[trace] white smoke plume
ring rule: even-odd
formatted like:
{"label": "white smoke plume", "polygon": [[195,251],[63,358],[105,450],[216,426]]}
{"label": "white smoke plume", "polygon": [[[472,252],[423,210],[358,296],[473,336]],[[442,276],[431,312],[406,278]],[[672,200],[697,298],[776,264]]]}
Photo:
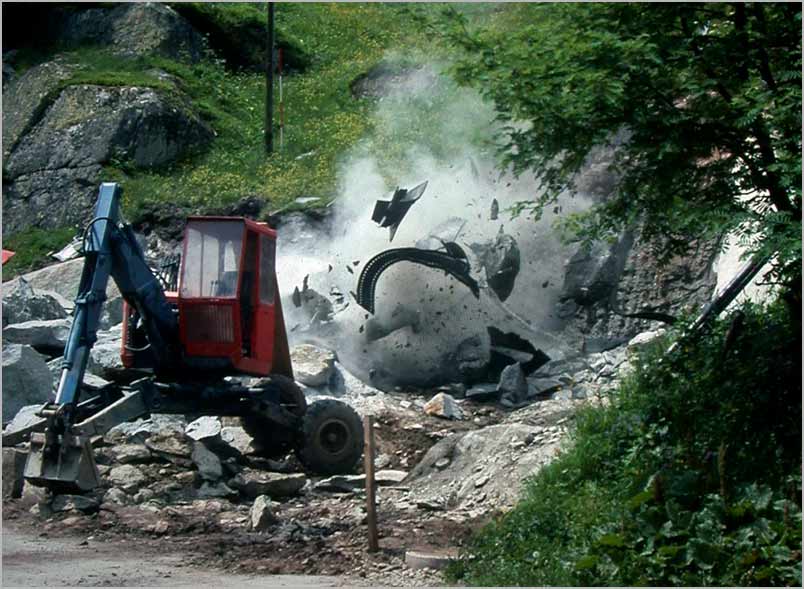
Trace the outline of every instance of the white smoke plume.
{"label": "white smoke plume", "polygon": [[[488,326],[520,334],[553,358],[567,351],[555,334],[557,298],[563,283],[564,266],[575,249],[561,244],[552,227],[556,215],[588,208],[592,201],[579,196],[562,198],[557,209],[548,210],[538,222],[523,216],[513,220],[508,207],[536,196],[536,182],[531,175],[515,178],[508,172],[500,172],[492,155],[477,140],[491,139],[496,131],[493,109],[471,90],[457,89],[445,76],[419,69],[396,86],[394,93],[380,100],[373,116],[386,132],[404,131],[416,124],[416,101],[435,100],[443,105],[435,128],[426,129],[427,138],[405,150],[404,163],[390,183],[381,172],[381,161],[370,138],[344,159],[340,175],[340,192],[328,227],[318,230],[296,226],[280,228],[277,270],[291,342],[314,341],[336,350],[342,363],[357,375],[384,384],[425,384],[435,382],[455,369],[455,352],[461,342],[472,341],[479,352],[488,354]],[[416,330],[409,325],[371,342],[365,332],[370,313],[359,307],[349,291],[355,291],[360,271],[371,257],[389,248],[410,247],[440,228],[447,228],[440,238],[458,243],[470,255],[469,244],[492,241],[500,230],[516,239],[521,255],[521,268],[513,290],[503,307],[487,288],[476,299],[467,287],[441,271],[405,262],[394,265],[380,277],[376,295],[376,315],[380,323],[391,321],[391,314],[402,307],[409,314],[417,312],[421,322]],[[410,188],[426,180],[428,185],[422,197],[411,207],[390,244],[388,230],[371,221],[375,200],[389,199],[396,186]],[[349,305],[324,326],[310,327],[310,317],[290,301],[295,286],[301,290],[305,275],[309,286],[326,297],[338,290]],[[492,221],[492,202],[496,199],[500,208],[498,218]]]}

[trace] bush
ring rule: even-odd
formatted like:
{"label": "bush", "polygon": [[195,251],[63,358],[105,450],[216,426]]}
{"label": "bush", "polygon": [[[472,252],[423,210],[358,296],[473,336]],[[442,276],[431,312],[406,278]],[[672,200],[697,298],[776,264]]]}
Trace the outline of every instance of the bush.
{"label": "bush", "polygon": [[520,505],[482,531],[453,573],[474,585],[801,585],[801,330],[781,304],[765,309],[747,306],[697,341],[683,344],[672,357],[664,355],[664,341],[641,353],[632,372],[608,406],[580,411],[572,443],[559,459],[530,480]]}

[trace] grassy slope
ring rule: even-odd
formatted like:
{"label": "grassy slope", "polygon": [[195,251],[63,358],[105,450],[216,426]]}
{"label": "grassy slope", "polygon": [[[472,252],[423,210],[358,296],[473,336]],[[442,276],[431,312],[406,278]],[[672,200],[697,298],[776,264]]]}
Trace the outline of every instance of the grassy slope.
{"label": "grassy slope", "polygon": [[[263,145],[265,78],[261,73],[229,67],[215,56],[193,65],[157,57],[130,59],[120,58],[99,47],[39,47],[21,52],[17,60],[18,70],[49,59],[57,50],[81,67],[65,84],[135,85],[155,87],[167,93],[174,92],[174,85],[159,78],[157,70],[169,73],[217,135],[208,151],[158,170],[138,171],[123,161],[106,165],[106,179],[121,182],[125,191],[124,212],[131,221],[161,203],[177,204],[180,210],[201,212],[234,203],[247,196],[255,196],[269,202],[265,213],[291,204],[299,196],[313,196],[321,199],[311,206],[321,206],[336,195],[338,163],[362,140],[368,139],[390,156],[420,139],[414,131],[404,136],[389,136],[383,128],[375,129],[371,115],[375,101],[351,97],[350,82],[389,56],[398,62],[423,62],[432,57],[435,46],[426,35],[413,24],[403,4],[279,4],[275,10],[278,40],[297,48],[310,61],[305,71],[284,77],[283,89],[286,125],[283,150],[279,150],[278,133],[275,129],[275,154],[265,157]],[[7,244],[25,252],[4,267],[5,278],[46,263],[45,253],[62,245],[71,228],[64,228],[44,237],[34,230],[11,239]],[[239,27],[261,27],[265,20],[264,4],[198,3],[183,10],[197,10],[206,18],[214,20],[219,29],[236,35]],[[426,112],[418,127],[427,129]],[[274,100],[277,113],[279,92],[276,86]]]}
{"label": "grassy slope", "polygon": [[[405,36],[406,17],[402,6],[375,4],[277,4],[276,23],[281,36],[300,46],[312,61],[304,73],[286,76],[283,85],[286,124],[283,150],[279,150],[278,129],[275,133],[275,153],[266,159],[263,150],[264,76],[257,73],[234,73],[217,64],[209,62],[192,66],[162,61],[158,65],[183,80],[187,91],[215,129],[217,138],[209,152],[201,157],[155,173],[131,172],[122,180],[129,193],[142,200],[157,201],[168,199],[202,209],[234,202],[245,196],[257,196],[270,201],[271,210],[287,205],[300,196],[321,197],[322,203],[335,195],[338,159],[372,130],[370,117],[371,101],[352,99],[349,83],[377,63],[391,50],[414,52],[426,43],[421,36]],[[248,6],[250,18],[264,18],[259,9]],[[275,107],[278,118],[279,91],[275,88]],[[136,202],[132,202],[130,213],[136,213]]]}

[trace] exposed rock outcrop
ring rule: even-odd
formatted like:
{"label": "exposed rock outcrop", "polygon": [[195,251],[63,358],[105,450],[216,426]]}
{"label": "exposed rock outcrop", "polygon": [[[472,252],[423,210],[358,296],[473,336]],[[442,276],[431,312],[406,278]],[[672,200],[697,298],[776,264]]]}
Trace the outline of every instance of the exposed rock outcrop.
{"label": "exposed rock outcrop", "polygon": [[[178,94],[167,94],[148,87],[109,87],[80,85],[66,87],[44,111],[36,124],[18,140],[5,165],[5,191],[3,229],[9,235],[31,226],[56,227],[83,222],[89,217],[95,198],[102,165],[114,159],[130,161],[135,166],[145,168],[161,165],[201,148],[211,141],[212,132]],[[17,85],[12,85],[8,94],[19,92]]]}
{"label": "exposed rock outcrop", "polygon": [[56,12],[52,19],[53,34],[63,42],[81,44],[94,44],[110,46],[114,52],[125,56],[160,55],[177,59],[184,59],[195,62],[202,58],[206,44],[204,39],[184,18],[164,3],[149,2],[121,4],[113,8],[94,8],[87,10],[68,10]]}
{"label": "exposed rock outcrop", "polygon": [[661,244],[647,242],[640,233],[625,232],[614,246],[607,247],[600,245],[588,251],[578,251],[567,265],[559,313],[564,322],[566,336],[580,339],[584,351],[591,353],[603,351],[621,345],[637,334],[660,325],[657,321],[628,315],[645,311],[677,316],[686,311],[697,312],[709,301],[718,279],[712,265],[719,249],[716,242],[694,242],[690,256],[675,257],[664,263],[660,258]]}

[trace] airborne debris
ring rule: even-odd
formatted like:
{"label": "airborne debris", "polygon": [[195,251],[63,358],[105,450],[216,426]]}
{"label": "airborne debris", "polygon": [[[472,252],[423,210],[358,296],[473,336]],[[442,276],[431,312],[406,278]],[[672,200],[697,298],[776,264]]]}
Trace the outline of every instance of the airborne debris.
{"label": "airborne debris", "polygon": [[469,287],[475,297],[479,297],[479,287],[475,279],[469,275],[470,266],[465,253],[461,247],[454,243],[444,244],[447,251],[443,252],[435,250],[424,250],[408,247],[387,250],[376,255],[365,264],[359,278],[356,298],[359,305],[374,314],[374,299],[377,283],[382,273],[392,265],[403,261],[407,261],[433,268],[444,270],[448,274]]}
{"label": "airborne debris", "polygon": [[491,206],[491,214],[490,219],[492,220],[496,220],[498,219],[499,209],[499,204],[496,198],[495,197],[492,201]]}
{"label": "airborne debris", "polygon": [[382,227],[388,227],[390,234],[389,241],[392,241],[401,222],[410,208],[421,196],[427,185],[427,180],[412,189],[397,188],[390,201],[378,200],[375,205],[372,215],[372,220],[377,223]]}
{"label": "airborne debris", "polygon": [[421,325],[421,313],[417,310],[398,303],[388,319],[382,319],[375,316],[368,319],[365,325],[366,329],[366,337],[368,341],[375,341],[403,328],[410,326],[413,333],[418,333]]}
{"label": "airborne debris", "polygon": [[520,270],[520,251],[516,241],[511,235],[505,234],[502,226],[493,242],[474,243],[469,246],[478,257],[481,265],[485,270],[489,287],[499,297],[500,301],[505,301],[510,295],[513,289],[516,278]]}

